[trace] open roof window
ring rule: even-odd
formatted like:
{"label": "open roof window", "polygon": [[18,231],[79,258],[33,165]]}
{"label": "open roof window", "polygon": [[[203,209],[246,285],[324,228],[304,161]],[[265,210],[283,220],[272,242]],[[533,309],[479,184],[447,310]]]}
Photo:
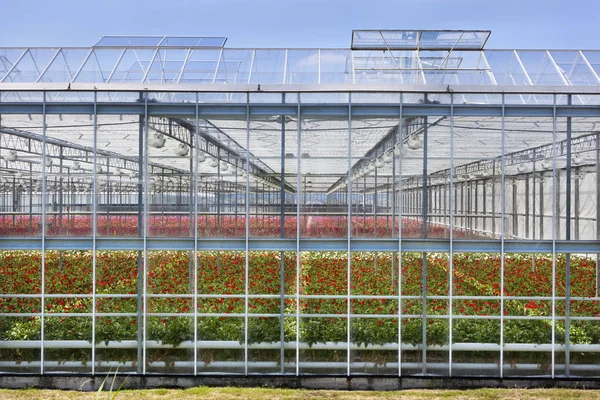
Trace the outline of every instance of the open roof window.
{"label": "open roof window", "polygon": [[354,50],[482,50],[491,32],[491,31],[457,30],[353,30],[351,48]]}

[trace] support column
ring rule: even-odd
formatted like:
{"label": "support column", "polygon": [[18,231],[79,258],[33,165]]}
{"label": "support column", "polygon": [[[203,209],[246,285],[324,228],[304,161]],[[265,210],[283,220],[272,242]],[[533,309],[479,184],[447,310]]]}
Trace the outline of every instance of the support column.
{"label": "support column", "polygon": [[482,223],[482,230],[485,232],[487,228],[487,195],[486,197],[487,191],[487,184],[484,179],[484,181],[482,181],[482,216],[483,214]]}
{"label": "support column", "polygon": [[544,239],[544,183],[542,178],[540,176],[539,189],[539,205],[540,209],[539,216],[539,239],[542,240]]}
{"label": "support column", "polygon": [[529,183],[529,176],[526,175],[525,180],[525,228],[524,237],[527,238],[532,238],[532,235],[530,233],[530,199],[529,194],[530,190]]}
{"label": "support column", "polygon": [[494,161],[493,165],[492,186],[492,191],[491,195],[492,203],[492,231],[495,236],[496,232],[496,187],[495,183],[496,173],[496,161]]}
{"label": "support column", "polygon": [[[144,310],[143,303],[143,285],[144,267],[143,263],[144,251],[138,251],[137,292],[137,340],[138,344],[137,351],[137,374],[143,373],[144,368],[144,348],[143,343],[144,339],[143,330],[143,314]],[[137,222],[138,228],[138,237],[142,238],[144,235],[144,210],[143,206],[144,202],[144,195],[143,188],[145,171],[144,164],[144,139],[146,115],[139,115],[138,128],[138,167],[139,171],[138,178],[138,218]],[[140,101],[144,101],[144,96],[140,92]]]}
{"label": "support column", "polygon": [[517,190],[517,181],[514,177],[513,179],[512,186],[512,218],[513,222],[512,231],[513,237],[517,237],[518,235],[518,213]]}
{"label": "support column", "polygon": [[[571,189],[572,167],[572,122],[571,117],[567,117],[566,150],[567,163],[566,170],[566,202],[565,225],[566,229],[565,238],[567,241],[571,240]],[[568,252],[566,255],[565,278],[565,363],[565,374],[568,378],[570,374],[570,309],[571,287],[571,256]],[[568,105],[572,105],[572,96],[568,94]]]}
{"label": "support column", "polygon": [[[596,234],[596,240],[600,240],[600,133],[596,133],[596,161],[595,163],[596,167]],[[596,254],[596,297],[598,297],[600,292],[600,254]]]}
{"label": "support column", "polygon": [[[532,175],[532,184],[531,182],[532,188],[532,215],[531,240],[535,239],[536,231],[536,219],[537,215],[536,210],[536,187],[535,183],[536,177],[536,162],[533,162]],[[536,151],[534,148],[533,153],[533,160],[536,160]],[[540,179],[541,177],[541,171],[540,173]],[[540,212],[541,215],[541,209]]]}
{"label": "support column", "polygon": [[[286,123],[285,116],[281,114],[281,160],[280,183],[280,237],[285,238],[285,153],[285,133]],[[284,363],[285,359],[284,340],[285,337],[284,330],[285,284],[285,254],[282,250],[280,253],[280,373],[284,374]],[[285,103],[285,95],[283,92],[282,97],[282,103]]]}
{"label": "support column", "polygon": [[[421,210],[422,214],[423,232],[423,238],[427,238],[428,230],[427,222],[428,200],[428,175],[427,164],[428,136],[428,118],[423,116],[423,161],[422,184],[422,206]],[[427,290],[427,253],[423,251],[422,258],[423,267],[422,274],[422,320],[423,324],[422,333],[422,373],[427,374]],[[425,103],[427,100],[427,95],[425,95]]]}

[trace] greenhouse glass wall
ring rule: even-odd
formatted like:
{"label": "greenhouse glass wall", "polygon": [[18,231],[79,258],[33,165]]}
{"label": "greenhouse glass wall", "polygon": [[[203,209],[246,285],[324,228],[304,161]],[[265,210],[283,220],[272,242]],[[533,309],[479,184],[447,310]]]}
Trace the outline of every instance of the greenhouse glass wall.
{"label": "greenhouse glass wall", "polygon": [[0,374],[97,374],[117,370],[121,373],[175,375],[223,374],[531,377],[600,377],[600,279],[599,268],[600,50],[489,50],[484,48],[490,31],[353,31],[350,49],[236,49],[225,46],[226,38],[106,36],[89,48],[0,48]]}

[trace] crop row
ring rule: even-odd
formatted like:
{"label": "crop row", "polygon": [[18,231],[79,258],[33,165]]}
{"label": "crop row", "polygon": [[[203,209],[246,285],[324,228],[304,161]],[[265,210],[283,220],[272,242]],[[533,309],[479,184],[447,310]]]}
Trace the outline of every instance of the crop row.
{"label": "crop row", "polygon": [[[244,215],[225,214],[220,216],[199,214],[197,218],[197,234],[201,237],[244,237],[246,232],[246,219]],[[187,237],[194,236],[194,224],[189,215],[170,215],[152,214],[147,219],[148,235],[158,237]],[[347,237],[347,216],[301,216],[300,221],[300,234],[304,237]],[[46,234],[54,236],[92,236],[92,217],[65,213],[46,216]],[[355,237],[392,237],[397,235],[400,218],[388,216],[376,217],[372,216],[356,216],[351,218],[351,235]],[[99,236],[127,237],[138,236],[140,226],[137,215],[98,214],[96,220],[96,231]],[[0,219],[0,236],[41,236],[41,215],[22,216],[2,215]],[[256,237],[279,237],[282,231],[280,217],[266,215],[249,217],[249,235]],[[406,238],[423,238],[423,226],[421,221],[406,218],[402,218],[402,236]],[[429,223],[427,229],[427,238],[449,238],[449,228],[443,225]],[[285,237],[295,237],[297,230],[297,216],[286,216],[284,220],[283,233]],[[483,238],[482,234],[461,229],[454,228],[454,238]]]}
{"label": "crop row", "polygon": [[[501,259],[498,255],[466,253],[453,255],[451,268],[447,254],[405,253],[400,259],[393,253],[353,253],[350,262],[350,304],[348,304],[348,261],[346,253],[305,252],[300,255],[299,276],[296,280],[296,254],[275,252],[250,252],[248,259],[248,283],[249,341],[254,342],[275,342],[280,340],[281,310],[290,317],[284,319],[284,340],[296,340],[296,312],[312,315],[300,318],[300,340],[308,343],[345,341],[347,337],[347,312],[353,314],[350,330],[353,342],[368,344],[398,343],[398,323],[402,321],[402,342],[416,344],[422,342],[422,330],[425,325],[428,345],[448,343],[449,321],[441,316],[454,315],[453,342],[500,343],[500,323],[495,317],[504,316],[504,343],[550,343],[552,332],[550,319],[516,319],[512,317],[551,317],[553,313],[558,316],[597,317],[599,321],[571,321],[571,341],[575,343],[600,343],[600,302],[589,298],[595,298],[595,261],[582,257],[571,256],[571,296],[582,300],[536,300],[527,298],[549,296],[565,297],[565,256],[557,257],[554,280],[552,258],[546,255],[507,255],[504,260],[504,302],[501,302]],[[194,283],[194,257],[188,252],[148,251],[146,280],[147,339],[175,345],[194,338],[194,306],[201,315],[197,322],[198,336],[204,340],[244,340],[246,256],[239,252],[199,252]],[[91,340],[92,318],[75,315],[92,312],[93,261],[91,252],[48,251],[45,255],[44,293],[50,295],[44,299],[46,340]],[[96,341],[136,340],[138,330],[137,312],[138,270],[142,256],[134,251],[97,252],[96,263],[96,312],[125,314],[121,316],[99,316],[96,321]],[[41,316],[18,316],[21,313],[41,314],[42,300],[39,296],[19,297],[19,294],[40,294],[42,286],[41,252],[3,251],[0,255],[0,292],[6,296],[0,300],[0,313],[16,314],[0,318],[0,340],[28,340],[40,337]],[[555,331],[557,342],[564,341],[564,324],[559,317]],[[485,299],[439,299],[450,294],[451,287],[453,296],[485,296]],[[200,294],[223,296],[197,298],[194,305],[194,291]],[[461,318],[461,316],[480,316],[477,320]],[[295,298],[297,281],[299,294],[307,297]],[[424,263],[426,267],[425,289],[423,286]],[[161,313],[177,314],[169,316],[152,315]],[[398,300],[398,284],[403,298]],[[423,290],[428,298],[423,301]]]}

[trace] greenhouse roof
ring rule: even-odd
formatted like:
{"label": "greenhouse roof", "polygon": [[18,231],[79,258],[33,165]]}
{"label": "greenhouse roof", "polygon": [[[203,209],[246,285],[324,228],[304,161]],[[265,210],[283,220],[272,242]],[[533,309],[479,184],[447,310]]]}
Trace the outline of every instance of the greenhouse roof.
{"label": "greenhouse roof", "polygon": [[[96,90],[98,85],[119,84],[139,84],[126,89],[129,90],[185,90],[244,91],[257,89],[260,84],[263,90],[270,90],[268,85],[278,85],[272,90],[348,90],[378,88],[385,90],[402,90],[408,87],[448,87],[458,90],[467,87],[498,87],[519,88],[544,87],[559,88],[578,87],[583,89],[600,86],[600,50],[495,50],[483,49],[491,31],[357,30],[352,33],[351,49],[298,49],[226,48],[226,37],[126,36],[105,36],[89,48],[56,47],[48,48],[0,48],[0,90],[41,90],[57,83],[76,90]],[[51,88],[60,90],[63,86]]]}

